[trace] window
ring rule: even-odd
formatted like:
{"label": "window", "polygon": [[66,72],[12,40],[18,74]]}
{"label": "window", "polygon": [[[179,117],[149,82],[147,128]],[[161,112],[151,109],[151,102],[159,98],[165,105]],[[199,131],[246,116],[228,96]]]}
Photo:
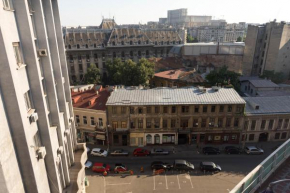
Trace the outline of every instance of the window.
{"label": "window", "polygon": [[218,118],[218,127],[222,127],[223,125],[223,118]]}
{"label": "window", "polygon": [[138,121],[138,128],[143,128],[143,121],[144,120],[140,119]]}
{"label": "window", "polygon": [[127,122],[122,121],[121,124],[121,128],[127,128]]}
{"label": "window", "polygon": [[270,120],[269,123],[268,129],[271,130],[273,129],[274,120]]}
{"label": "window", "polygon": [[149,133],[146,137],[146,143],[148,144],[152,144],[152,137]]}
{"label": "window", "polygon": [[91,64],[89,63],[87,63],[87,69],[90,68]]}
{"label": "window", "polygon": [[12,10],[12,5],[11,0],[3,0],[3,5],[4,9],[8,10]]}
{"label": "window", "polygon": [[77,49],[81,48],[80,47],[79,43],[78,45],[77,43]]}
{"label": "window", "polygon": [[126,114],[126,107],[121,107],[121,112],[122,114]]}
{"label": "window", "polygon": [[219,112],[221,112],[219,113],[224,112],[224,106],[222,105],[220,105]]}
{"label": "window", "polygon": [[231,121],[232,119],[231,118],[227,118],[226,121],[226,127],[231,127]]}
{"label": "window", "polygon": [[159,107],[157,105],[155,108],[155,113],[159,113]]}
{"label": "window", "polygon": [[202,127],[206,127],[206,119],[202,119],[201,126]]}
{"label": "window", "polygon": [[167,119],[163,119],[163,128],[167,128]]}
{"label": "window", "polygon": [[283,128],[286,129],[288,128],[289,120],[290,119],[285,119],[284,122]]}
{"label": "window", "polygon": [[177,127],[176,126],[176,120],[175,119],[171,119],[171,128]]}
{"label": "window", "polygon": [[79,71],[83,71],[83,67],[82,64],[79,64]]}
{"label": "window", "polygon": [[91,125],[95,125],[95,122],[94,117],[91,117]]}
{"label": "window", "polygon": [[80,120],[79,115],[76,115],[76,123],[80,123]]}
{"label": "window", "polygon": [[112,123],[113,129],[119,128],[118,127],[118,122],[117,121],[113,121]]}
{"label": "window", "polygon": [[112,107],[112,114],[117,114],[117,107]]}
{"label": "window", "polygon": [[188,113],[189,111],[189,106],[182,106],[182,113]]}
{"label": "window", "polygon": [[262,120],[261,125],[261,130],[264,130],[265,129],[266,121],[267,120]]}
{"label": "window", "polygon": [[232,106],[230,104],[228,107],[228,111],[226,112],[232,112]]}
{"label": "window", "polygon": [[239,125],[239,118],[235,118],[234,123],[234,127],[238,127]]}
{"label": "window", "polygon": [[155,119],[154,122],[154,128],[159,128],[160,127],[160,123],[159,119]]}
{"label": "window", "polygon": [[99,118],[99,126],[102,127],[103,126],[103,122],[102,118]]}
{"label": "window", "polygon": [[30,91],[28,91],[25,93],[24,94],[25,103],[27,111],[29,111],[32,107],[31,102]]}
{"label": "window", "polygon": [[282,127],[282,125],[283,119],[279,119],[278,122],[277,129],[281,129]]}
{"label": "window", "polygon": [[170,112],[175,113],[176,113],[176,106],[172,106],[171,110],[173,110]]}
{"label": "window", "polygon": [[18,66],[22,66],[20,65],[23,64],[21,53],[20,48],[20,46],[18,42],[14,43],[13,42],[13,47],[16,60]]}
{"label": "window", "polygon": [[114,135],[113,137],[114,143],[119,143],[119,135]]}
{"label": "window", "polygon": [[131,128],[135,128],[135,121],[131,121],[130,124]]}
{"label": "window", "polygon": [[150,119],[146,119],[146,128],[151,128],[151,120]]}
{"label": "window", "polygon": [[203,113],[207,113],[207,106],[203,106]]}
{"label": "window", "polygon": [[195,113],[198,113],[199,111],[199,106],[195,106]]}
{"label": "window", "polygon": [[144,108],[140,107],[138,109],[138,114],[142,114],[143,113],[143,109]]}
{"label": "window", "polygon": [[287,132],[283,132],[281,136],[281,139],[286,139],[287,135]]}
{"label": "window", "polygon": [[255,135],[254,134],[250,134],[249,137],[249,141],[253,141],[255,137]]}
{"label": "window", "polygon": [[242,106],[237,106],[236,113],[241,113],[242,112],[243,108]]}
{"label": "window", "polygon": [[214,127],[215,122],[215,118],[210,118],[209,121],[209,127]]}
{"label": "window", "polygon": [[83,123],[86,124],[87,124],[87,117],[85,116],[83,116]]}
{"label": "window", "polygon": [[151,113],[151,107],[147,107],[146,110],[148,115],[149,114]]}
{"label": "window", "polygon": [[134,107],[130,107],[130,114],[134,114]]}
{"label": "window", "polygon": [[252,120],[251,125],[251,130],[255,130],[256,124],[256,120]]}
{"label": "window", "polygon": [[188,119],[184,119],[180,121],[180,127],[183,128],[187,128],[188,126]]}
{"label": "window", "polygon": [[211,106],[211,112],[215,112],[216,106]]}
{"label": "window", "polygon": [[33,147],[37,150],[40,146],[41,148],[41,142],[39,134],[39,131],[37,131],[33,138],[34,142],[34,146],[36,147]]}
{"label": "window", "polygon": [[276,133],[275,135],[275,139],[280,139],[280,133]]}
{"label": "window", "polygon": [[231,138],[232,136],[232,140],[236,140],[237,139],[237,135],[232,135]]}
{"label": "window", "polygon": [[168,107],[164,106],[166,107],[163,107],[163,113],[167,114],[168,112]]}

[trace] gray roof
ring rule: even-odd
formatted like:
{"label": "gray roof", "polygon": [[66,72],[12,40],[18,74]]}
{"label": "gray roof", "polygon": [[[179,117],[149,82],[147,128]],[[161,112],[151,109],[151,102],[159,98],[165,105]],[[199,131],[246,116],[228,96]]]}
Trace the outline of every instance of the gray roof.
{"label": "gray roof", "polygon": [[[244,98],[246,101],[247,102],[245,112],[247,114],[277,114],[290,113],[290,96],[279,96],[275,97],[244,97]],[[253,105],[258,105],[259,107],[259,109],[254,109]]]}
{"label": "gray roof", "polygon": [[264,80],[249,80],[250,83],[254,85],[252,86],[259,87],[279,87],[278,85],[269,80],[268,80],[262,79]]}
{"label": "gray roof", "polygon": [[112,93],[107,102],[106,105],[124,105],[128,106],[141,105],[161,105],[184,104],[245,104],[245,102],[234,89],[230,88],[220,88],[217,92],[210,88],[208,90],[207,88],[205,93],[201,92],[198,88],[194,87],[187,87],[185,88],[166,88],[144,89],[131,90],[129,89],[118,89]]}
{"label": "gray roof", "polygon": [[260,80],[262,79],[257,76],[240,76],[239,79],[239,81],[243,82],[242,81],[256,80]]}
{"label": "gray roof", "polygon": [[257,91],[258,96],[262,97],[266,97],[281,96],[290,96],[290,91],[280,90],[272,90],[274,91],[270,90],[272,91]]}

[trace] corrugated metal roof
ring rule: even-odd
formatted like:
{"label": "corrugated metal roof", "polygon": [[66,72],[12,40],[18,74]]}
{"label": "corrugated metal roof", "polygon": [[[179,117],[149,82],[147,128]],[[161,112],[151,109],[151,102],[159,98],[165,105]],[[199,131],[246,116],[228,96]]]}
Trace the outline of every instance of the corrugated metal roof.
{"label": "corrugated metal roof", "polygon": [[[246,114],[275,114],[286,113],[290,113],[290,96],[278,96],[276,97],[244,97],[247,103],[246,106],[246,111],[245,109]],[[259,107],[258,109],[254,109],[253,105],[258,105]]]}
{"label": "corrugated metal roof", "polygon": [[129,106],[140,105],[161,105],[184,104],[245,104],[245,102],[234,89],[230,88],[220,88],[219,91],[215,91],[212,89],[206,89],[205,93],[201,92],[198,88],[194,87],[189,87],[187,88],[167,88],[145,89],[130,90],[128,89],[119,89],[113,92],[107,101],[106,105],[125,105]]}
{"label": "corrugated metal roof", "polygon": [[279,87],[278,85],[269,80],[264,80],[265,79],[261,80],[249,80],[249,82],[252,82],[250,83],[254,85],[252,86],[259,87]]}

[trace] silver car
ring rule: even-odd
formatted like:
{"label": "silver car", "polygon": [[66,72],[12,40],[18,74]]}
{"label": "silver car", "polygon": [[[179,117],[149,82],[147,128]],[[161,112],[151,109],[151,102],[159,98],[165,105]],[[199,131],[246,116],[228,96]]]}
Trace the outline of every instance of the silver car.
{"label": "silver car", "polygon": [[170,152],[161,148],[154,148],[151,150],[151,154],[154,155],[168,155],[169,153]]}
{"label": "silver car", "polygon": [[129,152],[122,149],[115,149],[117,150],[113,150],[111,153],[112,156],[128,156],[129,154]]}
{"label": "silver car", "polygon": [[88,169],[92,167],[92,162],[90,161],[86,161],[85,165],[85,169]]}
{"label": "silver car", "polygon": [[247,155],[252,154],[263,154],[264,153],[263,149],[253,146],[249,146],[245,147],[245,149],[246,154],[249,154]]}

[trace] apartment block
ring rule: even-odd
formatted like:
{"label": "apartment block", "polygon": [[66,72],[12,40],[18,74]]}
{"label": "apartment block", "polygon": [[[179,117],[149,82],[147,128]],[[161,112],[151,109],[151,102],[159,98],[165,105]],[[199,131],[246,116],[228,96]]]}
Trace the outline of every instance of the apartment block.
{"label": "apartment block", "polygon": [[[76,133],[70,92],[65,53],[57,0],[2,0],[0,4],[0,94],[1,145],[0,192],[27,192],[31,193],[46,192],[83,192],[84,164],[86,157],[85,145],[76,143]],[[77,176],[73,176],[71,172],[73,168]]]}
{"label": "apartment block", "polygon": [[243,74],[247,76],[254,75],[262,75],[265,70],[270,71],[279,72],[283,73],[285,79],[289,79],[290,77],[290,25],[283,22],[278,23],[275,21],[261,25],[249,25],[248,28],[247,35],[245,43],[245,56],[243,62]]}
{"label": "apartment block", "polygon": [[109,138],[113,145],[122,145],[139,146],[157,144],[207,144],[212,143],[217,144],[230,143],[235,144],[239,143],[241,130],[243,123],[243,115],[245,102],[234,89],[214,87],[205,89],[204,87],[167,88],[143,89],[141,88],[132,87],[128,88],[115,88],[108,100],[106,106],[107,106],[108,122],[111,127],[109,131]]}

